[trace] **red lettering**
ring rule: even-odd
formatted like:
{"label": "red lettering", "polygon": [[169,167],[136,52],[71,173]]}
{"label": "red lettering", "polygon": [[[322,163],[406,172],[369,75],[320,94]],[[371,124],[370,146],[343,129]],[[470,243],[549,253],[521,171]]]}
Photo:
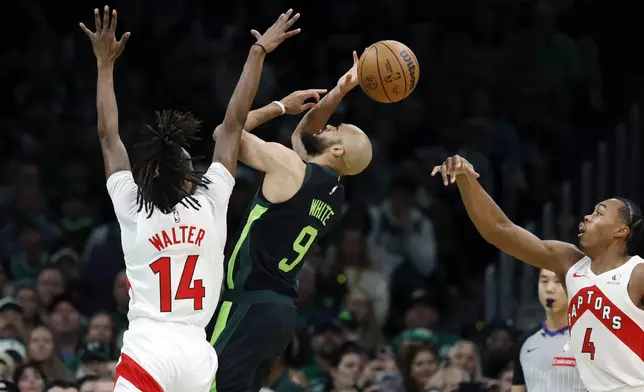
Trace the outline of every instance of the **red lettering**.
{"label": "red lettering", "polygon": [[[193,299],[193,310],[203,310],[203,299],[205,298],[206,292],[201,279],[197,279],[193,281],[193,277],[198,259],[198,255],[191,255],[186,260],[174,300]],[[171,261],[170,257],[161,257],[149,265],[155,275],[159,275],[160,312],[172,312],[172,302],[171,283],[172,279],[171,268]]]}
{"label": "red lettering", "polygon": [[184,243],[186,242],[186,231],[188,228],[188,226],[180,226],[181,232],[182,233],[181,238],[181,242]]}
{"label": "red lettering", "polygon": [[154,235],[154,236],[149,238],[149,242],[158,250],[156,251],[161,251],[164,247],[164,246],[161,241],[159,234]]}
{"label": "red lettering", "polygon": [[201,246],[201,243],[205,236],[205,230],[201,229],[200,228],[195,241],[195,244],[199,246]]}
{"label": "red lettering", "polygon": [[161,233],[164,241],[164,246],[166,247],[172,245],[174,245],[173,244],[170,238],[165,230],[164,229]]}
{"label": "red lettering", "polygon": [[191,244],[194,244],[193,240],[194,232],[197,229],[193,226],[190,226],[189,231],[188,237],[188,241],[187,242]]}
{"label": "red lettering", "polygon": [[174,245],[181,243],[182,241],[178,240],[176,234],[176,227],[173,227],[172,230],[172,234],[173,244],[176,244]]}

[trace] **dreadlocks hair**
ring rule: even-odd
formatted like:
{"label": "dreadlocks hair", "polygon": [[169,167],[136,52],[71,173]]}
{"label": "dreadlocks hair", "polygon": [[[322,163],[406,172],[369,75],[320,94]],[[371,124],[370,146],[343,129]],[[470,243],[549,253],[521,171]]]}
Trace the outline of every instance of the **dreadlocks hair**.
{"label": "dreadlocks hair", "polygon": [[630,232],[627,238],[627,244],[633,241],[634,237],[642,232],[644,228],[642,212],[639,206],[629,199],[618,197],[616,199],[622,202],[622,206],[619,210],[620,217],[623,221],[629,228]]}
{"label": "dreadlocks hair", "polygon": [[[148,141],[136,145],[143,151],[140,159],[135,168],[135,180],[138,186],[137,199],[139,213],[144,209],[148,213],[147,218],[151,217],[155,207],[164,214],[170,213],[176,204],[180,203],[185,206],[199,209],[200,203],[194,198],[192,190],[197,186],[207,187],[210,181],[190,168],[189,164],[192,159],[183,153],[183,149],[190,146],[190,142],[201,140],[195,135],[199,130],[201,122],[189,112],[185,113],[174,111],[155,111],[156,127],[145,124],[143,130],[153,135]],[[185,182],[189,182],[194,185],[191,190],[185,190]]]}

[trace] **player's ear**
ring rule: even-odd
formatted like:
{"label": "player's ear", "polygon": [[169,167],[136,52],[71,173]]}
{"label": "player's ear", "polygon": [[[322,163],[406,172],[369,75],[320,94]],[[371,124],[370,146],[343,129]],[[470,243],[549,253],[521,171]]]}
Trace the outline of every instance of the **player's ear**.
{"label": "player's ear", "polygon": [[630,229],[628,226],[624,225],[617,229],[613,236],[616,238],[627,238],[630,233]]}
{"label": "player's ear", "polygon": [[339,144],[335,144],[330,147],[331,153],[332,153],[334,157],[341,157],[343,156],[345,152],[344,148],[340,145]]}

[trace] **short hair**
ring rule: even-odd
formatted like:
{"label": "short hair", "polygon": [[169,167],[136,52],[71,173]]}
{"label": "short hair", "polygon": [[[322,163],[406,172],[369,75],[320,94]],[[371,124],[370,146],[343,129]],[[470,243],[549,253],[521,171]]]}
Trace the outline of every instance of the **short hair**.
{"label": "short hair", "polygon": [[155,208],[165,214],[169,214],[177,203],[199,209],[200,203],[192,196],[192,192],[184,189],[184,182],[190,182],[197,186],[207,187],[210,182],[187,165],[191,158],[184,156],[183,149],[189,147],[191,142],[201,140],[196,135],[202,123],[189,112],[185,113],[175,111],[164,110],[155,114],[157,124],[155,128],[146,124],[143,129],[153,134],[151,139],[137,145],[143,152],[141,157],[134,169],[135,179],[138,186],[137,197],[138,209],[140,213],[144,208],[150,218]]}
{"label": "short hair", "polygon": [[644,228],[642,212],[639,206],[632,201],[625,198],[617,197],[616,199],[622,202],[622,205],[618,211],[621,219],[629,228],[630,232],[626,239],[627,243],[632,242],[636,235],[641,233]]}

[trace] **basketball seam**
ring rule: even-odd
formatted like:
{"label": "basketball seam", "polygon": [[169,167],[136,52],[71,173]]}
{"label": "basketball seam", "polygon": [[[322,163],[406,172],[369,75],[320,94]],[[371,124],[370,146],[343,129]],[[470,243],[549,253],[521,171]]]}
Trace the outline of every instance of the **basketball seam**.
{"label": "basketball seam", "polygon": [[401,72],[404,79],[405,85],[405,91],[404,96],[407,96],[408,88],[407,82],[406,80],[405,69],[403,65],[399,62],[398,56],[388,45],[383,42],[381,42],[383,46],[384,46],[393,54],[401,69]]}
{"label": "basketball seam", "polygon": [[[363,69],[368,55],[369,51],[374,48],[374,44],[367,49],[367,51],[363,54],[364,58],[364,59],[361,64],[359,69],[358,76],[359,82],[363,81],[362,80],[362,76],[364,75]],[[367,89],[363,88],[361,83],[360,82],[362,90],[368,95]]]}
{"label": "basketball seam", "polygon": [[376,51],[376,67],[378,71],[379,79],[382,90],[390,103],[393,103],[386,90],[383,83],[380,69],[379,64],[378,48],[374,44],[374,47]]}

